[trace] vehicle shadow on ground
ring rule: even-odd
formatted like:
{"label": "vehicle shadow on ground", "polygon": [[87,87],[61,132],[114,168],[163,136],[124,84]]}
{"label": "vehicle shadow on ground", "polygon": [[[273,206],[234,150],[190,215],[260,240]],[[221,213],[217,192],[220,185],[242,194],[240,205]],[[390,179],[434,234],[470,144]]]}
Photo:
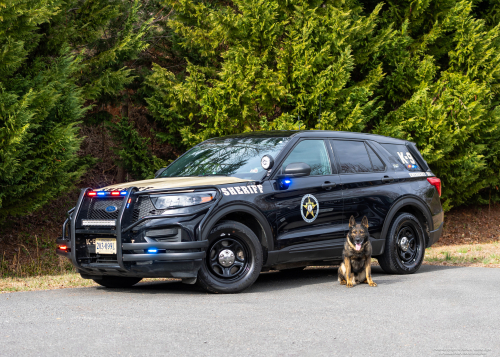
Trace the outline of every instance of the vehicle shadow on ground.
{"label": "vehicle shadow on ground", "polygon": [[[337,279],[338,266],[329,266],[327,267],[310,267],[301,271],[293,270],[273,271],[261,273],[259,277],[252,287],[244,291],[244,293],[258,293],[266,291],[275,291],[293,289],[299,288],[305,286],[330,283],[337,287],[342,288]],[[170,281],[157,281],[141,283],[133,287],[125,289],[108,289],[101,286],[95,289],[117,293],[165,294],[210,294],[205,291],[196,285],[183,284],[180,280],[172,280]],[[372,273],[374,281],[380,286],[397,284],[411,278],[412,275],[392,275],[384,273],[379,266],[372,266]],[[418,275],[435,273],[446,270],[463,268],[456,266],[445,266],[423,265],[416,274]],[[361,284],[357,288],[369,287],[365,284]]]}

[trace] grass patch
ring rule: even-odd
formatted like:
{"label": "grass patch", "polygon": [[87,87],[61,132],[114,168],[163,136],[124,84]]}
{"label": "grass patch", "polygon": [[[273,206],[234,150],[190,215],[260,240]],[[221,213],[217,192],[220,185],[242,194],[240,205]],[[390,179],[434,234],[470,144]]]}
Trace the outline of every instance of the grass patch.
{"label": "grass patch", "polygon": [[96,286],[98,285],[92,280],[86,279],[82,279],[79,274],[73,273],[69,274],[49,276],[49,275],[44,276],[26,277],[23,278],[19,277],[6,277],[0,279],[0,293],[11,292],[57,289]]}
{"label": "grass patch", "polygon": [[470,266],[500,267],[500,248],[499,244],[492,243],[488,244],[483,244],[454,246],[431,248],[426,249],[424,263],[436,265],[447,265]]}
{"label": "grass patch", "polygon": [[[25,278],[14,277],[0,278],[0,293],[19,292],[24,291],[47,290],[69,288],[94,287],[101,286],[90,279],[85,279],[81,278],[80,274],[74,273],[70,273],[68,274],[48,276],[23,277]],[[137,286],[146,283],[165,281],[180,281],[180,279],[170,278],[145,278]]]}

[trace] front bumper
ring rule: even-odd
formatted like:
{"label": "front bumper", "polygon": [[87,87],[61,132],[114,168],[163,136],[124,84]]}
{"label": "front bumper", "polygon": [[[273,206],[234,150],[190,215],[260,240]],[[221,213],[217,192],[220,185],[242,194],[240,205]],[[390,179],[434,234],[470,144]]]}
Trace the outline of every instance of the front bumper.
{"label": "front bumper", "polygon": [[[195,278],[205,256],[208,245],[208,240],[195,240],[195,231],[212,206],[175,215],[150,216],[142,218],[133,224],[128,224],[127,228],[122,228],[123,217],[128,205],[124,204],[120,208],[114,229],[108,228],[94,227],[83,229],[77,225],[77,220],[82,221],[79,212],[88,189],[82,189],[77,205],[63,226],[63,237],[57,239],[58,246],[56,254],[69,258],[83,278],[96,278],[103,275],[137,277],[160,277]],[[177,228],[185,233],[186,241],[165,242],[150,240],[144,241],[146,230],[160,228],[166,225]],[[116,238],[116,255],[105,256],[104,259],[99,260],[98,255],[91,252],[87,241],[97,237]],[[127,194],[123,199],[127,203],[134,189],[127,190]],[[149,248],[155,248],[158,253],[148,253]],[[65,250],[58,249],[61,246],[67,246]]]}

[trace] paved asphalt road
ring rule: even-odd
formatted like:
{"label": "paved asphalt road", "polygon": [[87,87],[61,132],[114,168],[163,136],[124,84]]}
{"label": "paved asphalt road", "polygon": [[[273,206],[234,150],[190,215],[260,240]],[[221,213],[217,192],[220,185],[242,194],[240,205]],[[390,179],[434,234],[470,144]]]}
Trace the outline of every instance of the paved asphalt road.
{"label": "paved asphalt road", "polygon": [[383,274],[379,268],[374,268],[374,279],[379,285],[374,288],[362,284],[349,290],[336,282],[336,268],[307,270],[294,274],[282,272],[262,274],[254,286],[243,293],[234,295],[219,295],[207,294],[196,287],[175,282],[140,284],[132,289],[114,290],[99,288],[86,288],[0,294],[0,356],[104,355],[119,356],[153,355],[190,356],[435,356],[500,356],[500,269],[423,266],[418,273],[410,276],[392,276]]}

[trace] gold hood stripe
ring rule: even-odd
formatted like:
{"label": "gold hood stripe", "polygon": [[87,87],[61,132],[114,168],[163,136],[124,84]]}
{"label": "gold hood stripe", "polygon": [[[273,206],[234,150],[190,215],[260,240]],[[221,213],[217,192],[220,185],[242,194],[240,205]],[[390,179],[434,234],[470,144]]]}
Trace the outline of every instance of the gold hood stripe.
{"label": "gold hood stripe", "polygon": [[249,180],[232,177],[220,176],[206,176],[204,177],[171,177],[137,181],[107,186],[100,189],[103,190],[115,190],[126,189],[132,187],[136,187],[140,190],[160,189],[177,188],[186,188],[196,186],[215,185],[213,186],[228,184],[243,183],[255,180]]}

